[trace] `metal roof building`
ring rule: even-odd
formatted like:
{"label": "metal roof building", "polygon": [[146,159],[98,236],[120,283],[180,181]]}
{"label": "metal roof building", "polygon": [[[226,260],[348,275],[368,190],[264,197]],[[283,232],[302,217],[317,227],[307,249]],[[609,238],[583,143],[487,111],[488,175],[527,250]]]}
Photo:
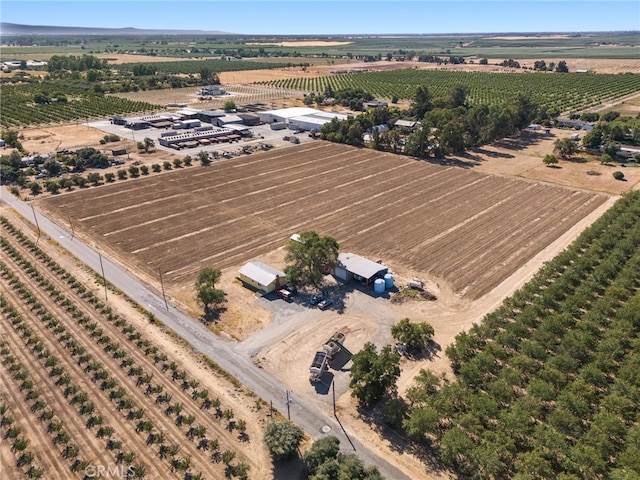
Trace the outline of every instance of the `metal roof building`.
{"label": "metal roof building", "polygon": [[339,253],[334,271],[334,275],[338,278],[346,281],[352,278],[362,281],[367,285],[373,280],[384,276],[388,271],[388,267],[356,254],[350,253]]}
{"label": "metal roof building", "polygon": [[262,262],[256,261],[249,262],[239,269],[239,278],[246,284],[250,285],[258,290],[268,293],[272,292],[287,282],[285,273],[274,268]]}

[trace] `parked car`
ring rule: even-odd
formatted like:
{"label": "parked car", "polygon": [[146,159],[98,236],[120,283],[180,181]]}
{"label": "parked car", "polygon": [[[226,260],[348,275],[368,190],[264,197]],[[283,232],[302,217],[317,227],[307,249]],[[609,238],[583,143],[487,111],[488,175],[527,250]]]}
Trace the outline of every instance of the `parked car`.
{"label": "parked car", "polygon": [[293,293],[287,289],[285,288],[281,288],[276,291],[277,296],[287,301],[291,299],[293,297]]}
{"label": "parked car", "polygon": [[331,299],[324,299],[318,303],[318,308],[321,310],[325,310],[334,303],[333,302]]}
{"label": "parked car", "polygon": [[310,301],[310,304],[315,306],[325,299],[324,295],[320,294],[313,296]]}

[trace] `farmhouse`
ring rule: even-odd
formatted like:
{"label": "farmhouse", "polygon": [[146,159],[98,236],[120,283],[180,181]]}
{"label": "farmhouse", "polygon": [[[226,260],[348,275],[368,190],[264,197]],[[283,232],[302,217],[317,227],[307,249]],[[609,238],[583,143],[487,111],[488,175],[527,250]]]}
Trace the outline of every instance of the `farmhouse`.
{"label": "farmhouse", "polygon": [[239,269],[238,276],[242,282],[266,293],[270,293],[274,291],[282,285],[286,284],[286,274],[262,262],[256,261],[249,262]]}
{"label": "farmhouse", "polygon": [[342,280],[347,281],[353,278],[364,283],[367,287],[377,278],[381,278],[388,272],[388,268],[380,263],[368,259],[353,253],[339,253],[334,272],[334,276]]}

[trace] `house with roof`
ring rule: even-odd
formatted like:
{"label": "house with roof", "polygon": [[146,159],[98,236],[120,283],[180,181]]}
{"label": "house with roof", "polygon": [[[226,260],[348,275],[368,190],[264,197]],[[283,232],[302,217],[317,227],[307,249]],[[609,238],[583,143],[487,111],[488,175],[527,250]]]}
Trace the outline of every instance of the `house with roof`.
{"label": "house with roof", "polygon": [[287,277],[285,273],[271,266],[259,261],[247,262],[238,272],[238,277],[243,283],[267,294],[274,291],[287,283]]}

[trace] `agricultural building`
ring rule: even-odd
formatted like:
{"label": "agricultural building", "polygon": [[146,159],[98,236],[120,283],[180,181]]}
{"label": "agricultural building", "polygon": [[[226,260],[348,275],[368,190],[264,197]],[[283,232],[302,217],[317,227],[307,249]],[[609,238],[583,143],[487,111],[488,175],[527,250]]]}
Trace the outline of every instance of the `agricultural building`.
{"label": "agricultural building", "polygon": [[397,128],[405,129],[411,131],[415,130],[418,122],[406,120],[399,119],[395,121],[394,126]]}
{"label": "agricultural building", "polygon": [[261,121],[259,116],[251,114],[244,113],[238,115],[243,121],[244,124],[248,126],[256,126],[260,125]]}
{"label": "agricultural building", "polygon": [[199,111],[196,118],[203,122],[214,124],[217,118],[222,117],[226,114],[222,111]]}
{"label": "agricultural building", "polygon": [[282,285],[286,284],[286,274],[262,262],[256,261],[249,262],[239,269],[238,276],[242,282],[255,288],[265,293],[270,293],[274,291]]}
{"label": "agricultural building", "polygon": [[251,136],[251,128],[245,125],[235,124],[226,124],[225,127],[226,128],[238,134],[242,137],[247,137]]}
{"label": "agricultural building", "polygon": [[373,100],[371,101],[363,103],[366,108],[370,108],[387,107],[388,103],[384,101],[378,100]]}
{"label": "agricultural building", "polygon": [[306,107],[291,107],[293,108],[288,108],[259,112],[258,115],[262,122],[267,123],[288,123],[288,120],[291,118],[318,113],[319,111],[315,109]]}
{"label": "agricultural building", "polygon": [[308,131],[319,131],[324,124],[331,122],[332,118],[337,118],[340,122],[346,119],[348,115],[335,112],[328,112],[318,111],[314,113],[290,118],[288,124],[290,129],[296,129]]}
{"label": "agricultural building", "polygon": [[221,142],[235,140],[239,138],[239,135],[233,132],[232,130],[224,128],[222,129],[218,128],[209,130],[184,133],[176,133],[173,135],[162,136],[158,139],[161,146],[175,148],[175,146],[188,142],[197,141],[204,139],[210,139]]}
{"label": "agricultural building", "polygon": [[[309,131],[318,130],[325,124],[336,118],[341,121],[346,119],[348,115],[335,112],[327,112],[305,107],[295,107],[268,111],[257,113],[262,122],[280,126],[285,124],[289,128]],[[276,130],[281,128],[272,128]]]}
{"label": "agricultural building", "polygon": [[178,116],[180,120],[197,119],[198,117],[198,113],[199,115],[200,111],[192,108],[184,108],[174,112],[174,115]]}
{"label": "agricultural building", "polygon": [[127,128],[134,130],[140,130],[149,128],[151,125],[149,122],[141,120],[133,120],[128,122],[125,126]]}
{"label": "agricultural building", "polygon": [[353,278],[364,283],[367,286],[372,283],[375,279],[383,277],[388,272],[388,268],[380,263],[368,259],[353,253],[339,253],[334,272],[335,277],[345,281],[351,280]]}
{"label": "agricultural building", "polygon": [[225,90],[217,86],[205,86],[201,88],[201,89],[198,93],[198,95],[205,96],[218,96],[226,94]]}
{"label": "agricultural building", "polygon": [[224,127],[230,124],[243,124],[244,122],[240,116],[231,114],[224,114],[223,116],[219,116],[213,119],[211,123],[220,127]]}

